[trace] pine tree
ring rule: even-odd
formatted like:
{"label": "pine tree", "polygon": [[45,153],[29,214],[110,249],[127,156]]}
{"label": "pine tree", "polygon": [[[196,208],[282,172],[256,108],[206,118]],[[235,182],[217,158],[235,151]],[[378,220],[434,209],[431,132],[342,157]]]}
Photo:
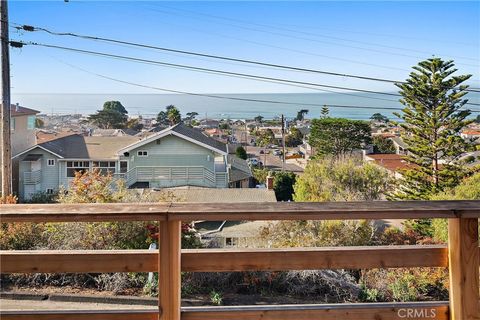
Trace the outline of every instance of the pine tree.
{"label": "pine tree", "polygon": [[329,117],[329,107],[328,109],[327,105],[324,105],[321,110],[321,118],[325,118]]}
{"label": "pine tree", "polygon": [[394,114],[405,122],[399,124],[404,130],[402,137],[408,147],[408,154],[405,160],[412,164],[408,169],[403,172],[403,178],[400,182],[400,187],[392,197],[396,199],[428,199],[431,195],[457,185],[465,175],[465,170],[457,161],[460,155],[471,147],[459,134],[462,128],[472,122],[467,119],[471,112],[461,108],[469,101],[463,97],[467,94],[468,85],[462,85],[471,75],[453,76],[456,71],[453,61],[444,61],[438,58],[431,58],[418,64],[405,83],[395,84],[401,89],[400,93],[403,97],[400,101],[404,106],[401,114]]}

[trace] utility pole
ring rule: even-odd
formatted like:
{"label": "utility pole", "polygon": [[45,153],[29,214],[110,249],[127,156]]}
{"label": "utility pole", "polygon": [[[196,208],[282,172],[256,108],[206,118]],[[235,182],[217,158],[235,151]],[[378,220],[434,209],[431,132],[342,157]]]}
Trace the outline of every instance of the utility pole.
{"label": "utility pole", "polygon": [[282,135],[282,147],[283,149],[282,154],[282,171],[285,171],[285,159],[286,155],[285,152],[285,121],[283,113],[281,116],[281,121],[282,131],[281,129]]}
{"label": "utility pole", "polygon": [[6,196],[12,193],[12,180],[11,148],[10,115],[11,108],[10,97],[10,69],[9,52],[8,13],[7,0],[0,0],[0,14],[1,20],[0,25],[1,47],[1,55],[2,101],[1,100],[2,105],[0,117],[2,135],[1,136],[1,149],[2,153],[1,178],[2,195]]}

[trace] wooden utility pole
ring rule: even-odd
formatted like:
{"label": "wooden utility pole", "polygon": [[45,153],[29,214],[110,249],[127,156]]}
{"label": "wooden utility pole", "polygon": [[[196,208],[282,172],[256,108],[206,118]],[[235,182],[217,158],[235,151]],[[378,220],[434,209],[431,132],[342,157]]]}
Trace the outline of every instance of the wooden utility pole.
{"label": "wooden utility pole", "polygon": [[0,24],[1,46],[1,54],[2,100],[2,105],[0,117],[1,127],[1,148],[2,154],[1,175],[2,183],[1,181],[2,195],[6,196],[12,193],[12,186],[11,143],[10,120],[10,110],[11,106],[10,99],[10,65],[9,52],[8,13],[7,0],[0,0],[0,14],[1,20]]}

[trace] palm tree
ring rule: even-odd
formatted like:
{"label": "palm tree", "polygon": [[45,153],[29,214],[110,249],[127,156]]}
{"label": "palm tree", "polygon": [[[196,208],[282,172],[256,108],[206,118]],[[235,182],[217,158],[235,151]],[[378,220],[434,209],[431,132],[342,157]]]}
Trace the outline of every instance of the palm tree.
{"label": "palm tree", "polygon": [[172,126],[181,122],[181,116],[180,112],[177,108],[173,106],[169,106],[169,108],[167,108],[168,112],[167,113],[167,117],[171,126]]}

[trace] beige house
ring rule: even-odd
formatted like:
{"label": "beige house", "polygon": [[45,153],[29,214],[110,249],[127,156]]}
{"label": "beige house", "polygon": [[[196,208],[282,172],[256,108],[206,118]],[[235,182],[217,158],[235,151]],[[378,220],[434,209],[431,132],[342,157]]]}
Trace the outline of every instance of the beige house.
{"label": "beige house", "polygon": [[36,136],[35,131],[36,115],[39,111],[23,107],[18,105],[11,105],[11,135],[12,157],[23,151],[31,147],[36,144]]}
{"label": "beige house", "polygon": [[[39,111],[23,107],[17,104],[15,105],[11,105],[11,117],[10,121],[11,127],[11,151],[12,157],[29,148],[36,144],[36,135],[35,130],[36,116],[39,112]],[[18,179],[18,160],[13,159],[12,164],[12,184],[14,193],[17,193]]]}

